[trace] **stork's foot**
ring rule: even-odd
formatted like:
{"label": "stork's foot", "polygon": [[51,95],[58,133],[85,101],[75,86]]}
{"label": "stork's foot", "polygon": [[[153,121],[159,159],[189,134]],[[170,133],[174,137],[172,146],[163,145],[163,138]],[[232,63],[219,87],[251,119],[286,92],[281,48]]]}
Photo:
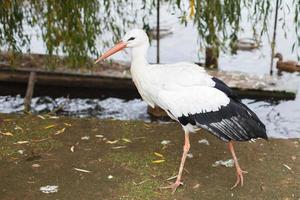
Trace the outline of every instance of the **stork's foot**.
{"label": "stork's foot", "polygon": [[182,183],[184,182],[177,181],[173,183],[172,183],[169,185],[164,187],[160,187],[160,189],[171,189],[172,190],[172,194],[174,194],[179,186],[184,184]]}
{"label": "stork's foot", "polygon": [[237,175],[237,179],[235,183],[231,188],[231,190],[235,188],[240,184],[242,188],[243,184],[243,174],[249,173],[247,171],[243,171],[240,167],[237,167],[237,172],[236,170]]}

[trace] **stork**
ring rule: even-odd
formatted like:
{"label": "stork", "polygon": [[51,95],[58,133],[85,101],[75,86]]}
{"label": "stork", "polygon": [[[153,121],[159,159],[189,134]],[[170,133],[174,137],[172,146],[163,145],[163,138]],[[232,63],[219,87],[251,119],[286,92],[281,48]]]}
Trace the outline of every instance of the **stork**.
{"label": "stork", "polygon": [[259,138],[268,139],[264,125],[253,111],[252,111],[245,105],[241,101],[229,87],[222,81],[207,74],[203,68],[195,64],[183,62],[172,64],[148,64],[146,57],[149,41],[147,34],[142,30],[138,29],[134,29],[125,34],[122,40],[96,60],[95,63],[100,61],[125,48],[131,48],[131,71],[132,79],[142,99],[152,107],[158,106],[164,110],[174,120],[180,123],[185,133],[185,139],[181,161],[176,181],[172,184],[164,188],[170,188],[174,194],[178,186],[182,185],[181,178],[185,162],[190,146],[189,134],[195,132],[201,128],[206,129],[215,136],[227,143],[235,164],[236,170],[236,181],[232,189],[239,185],[243,186],[243,173],[247,172],[242,170],[239,164],[234,150],[233,141],[248,141],[252,139]]}

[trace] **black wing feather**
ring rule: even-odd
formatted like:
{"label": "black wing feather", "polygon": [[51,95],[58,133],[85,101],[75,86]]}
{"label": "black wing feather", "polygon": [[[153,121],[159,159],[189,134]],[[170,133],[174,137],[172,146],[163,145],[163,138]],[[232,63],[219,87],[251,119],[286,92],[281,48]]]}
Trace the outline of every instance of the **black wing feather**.
{"label": "black wing feather", "polygon": [[231,88],[227,86],[224,82],[217,78],[213,77],[212,79],[215,83],[214,87],[226,94],[230,99],[229,104],[221,107],[218,111],[206,112],[193,114],[189,114],[188,116],[183,115],[178,118],[179,122],[184,126],[188,124],[200,126],[200,127],[208,130],[216,136],[221,139],[225,141],[235,140],[238,141],[245,141],[250,140],[256,138],[262,138],[267,139],[266,131],[265,126],[253,111],[249,109],[246,105],[242,103],[240,99],[234,92]]}
{"label": "black wing feather", "polygon": [[250,140],[256,138],[263,138],[267,139],[266,131],[265,126],[258,118],[247,106],[240,102],[233,99],[231,99],[228,105],[222,107],[217,111],[208,112],[192,114],[185,116],[184,115],[178,118],[178,119],[182,125],[192,124],[193,125],[195,124],[200,127],[208,130],[216,136],[221,139],[225,141],[235,140],[238,141],[245,141]]}

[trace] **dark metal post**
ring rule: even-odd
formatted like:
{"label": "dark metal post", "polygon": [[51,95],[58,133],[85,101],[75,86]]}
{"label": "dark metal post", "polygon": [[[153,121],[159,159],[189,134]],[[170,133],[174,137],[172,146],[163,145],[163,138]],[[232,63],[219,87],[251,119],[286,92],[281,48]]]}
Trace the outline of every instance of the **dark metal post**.
{"label": "dark metal post", "polygon": [[160,63],[160,0],[157,0],[157,39],[156,37],[157,45],[157,51],[156,62],[159,63]]}
{"label": "dark metal post", "polygon": [[277,22],[278,14],[279,0],[276,0],[276,5],[275,16],[274,25],[273,36],[271,46],[271,60],[270,71],[270,75],[274,74],[273,73],[273,64],[275,51],[276,43],[276,38]]}

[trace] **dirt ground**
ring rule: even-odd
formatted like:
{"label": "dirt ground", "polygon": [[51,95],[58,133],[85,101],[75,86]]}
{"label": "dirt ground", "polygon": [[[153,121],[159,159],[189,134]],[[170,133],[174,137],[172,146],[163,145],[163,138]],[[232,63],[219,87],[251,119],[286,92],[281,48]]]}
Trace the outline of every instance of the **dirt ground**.
{"label": "dirt ground", "polygon": [[[249,172],[244,176],[245,180],[244,186],[229,190],[235,181],[235,171],[234,167],[212,166],[217,160],[227,160],[231,158],[225,143],[204,131],[191,135],[191,153],[194,157],[187,159],[183,178],[184,184],[173,196],[169,190],[160,190],[158,187],[168,185],[167,179],[176,175],[181,157],[183,141],[183,131],[176,123],[163,124],[132,121],[101,120],[92,118],[80,119],[65,117],[26,115],[8,115],[0,114],[0,200],[7,200],[28,199],[32,200],[39,199],[81,200],[98,199],[182,199],[186,200],[193,199],[281,199],[285,200],[300,199],[300,139],[288,140],[272,139],[268,141],[258,140],[253,143],[236,143],[235,147],[241,167]],[[47,193],[40,187],[47,186],[57,186],[57,191],[51,190]],[[208,139],[209,145],[197,142],[203,139]]]}

